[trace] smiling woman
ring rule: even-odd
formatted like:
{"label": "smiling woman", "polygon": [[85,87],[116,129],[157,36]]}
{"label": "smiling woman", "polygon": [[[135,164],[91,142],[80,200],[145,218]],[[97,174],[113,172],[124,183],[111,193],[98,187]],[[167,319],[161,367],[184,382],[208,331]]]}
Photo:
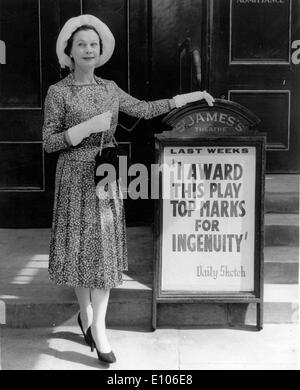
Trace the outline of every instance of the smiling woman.
{"label": "smiling woman", "polygon": [[125,219],[122,195],[119,183],[115,180],[110,183],[110,190],[98,197],[94,181],[95,156],[106,148],[115,146],[114,135],[118,121],[119,110],[135,117],[148,119],[168,112],[172,109],[193,101],[204,99],[212,106],[213,99],[208,93],[196,92],[192,94],[178,95],[172,99],[163,99],[150,102],[140,101],[120,89],[114,81],[103,79],[94,75],[94,70],[107,62],[113,53],[115,45],[114,37],[106,25],[93,15],[81,15],[66,22],[57,39],[56,51],[61,67],[67,67],[72,71],[69,75],[54,85],[50,86],[45,102],[45,114],[43,132],[44,149],[48,152],[60,151],[56,170],[55,195],[49,257],[49,269],[50,279],[57,284],[74,287],[80,308],[78,322],[87,343],[92,350],[96,347],[99,360],[113,364],[116,360],[106,336],[105,318],[111,288],[122,284],[123,271],[128,269]]}
{"label": "smiling woman", "polygon": [[102,41],[99,34],[95,28],[91,25],[85,25],[81,26],[75,30],[69,39],[66,47],[65,52],[71,59],[75,67],[76,62],[77,67],[84,66],[88,64],[95,67],[99,61],[101,55],[103,51],[102,46]]}

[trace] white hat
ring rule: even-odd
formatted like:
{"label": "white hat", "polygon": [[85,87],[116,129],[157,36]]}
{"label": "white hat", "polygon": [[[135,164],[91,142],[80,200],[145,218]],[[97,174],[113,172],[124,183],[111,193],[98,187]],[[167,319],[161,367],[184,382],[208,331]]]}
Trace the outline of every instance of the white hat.
{"label": "white hat", "polygon": [[96,16],[85,14],[87,15],[82,15],[69,19],[62,28],[57,39],[56,46],[56,51],[59,62],[62,68],[68,67],[72,70],[74,66],[73,63],[69,56],[64,51],[67,45],[67,41],[71,36],[74,31],[81,26],[86,25],[92,25],[97,31],[102,41],[102,53],[96,66],[97,67],[101,66],[109,60],[113,53],[115,45],[115,40],[113,35],[109,28],[101,21]]}

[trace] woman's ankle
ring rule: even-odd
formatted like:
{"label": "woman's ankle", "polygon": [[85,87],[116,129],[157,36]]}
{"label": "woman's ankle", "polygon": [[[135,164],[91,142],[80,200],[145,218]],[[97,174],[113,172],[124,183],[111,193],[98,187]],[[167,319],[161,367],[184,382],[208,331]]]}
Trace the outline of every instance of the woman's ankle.
{"label": "woman's ankle", "polygon": [[91,326],[91,328],[92,334],[98,350],[103,353],[109,353],[111,350],[110,344],[107,337],[106,332],[106,328],[102,326],[96,326],[98,325],[93,323]]}
{"label": "woman's ankle", "polygon": [[91,312],[84,310],[80,310],[80,316],[83,329],[86,334],[87,329],[92,325],[92,310]]}

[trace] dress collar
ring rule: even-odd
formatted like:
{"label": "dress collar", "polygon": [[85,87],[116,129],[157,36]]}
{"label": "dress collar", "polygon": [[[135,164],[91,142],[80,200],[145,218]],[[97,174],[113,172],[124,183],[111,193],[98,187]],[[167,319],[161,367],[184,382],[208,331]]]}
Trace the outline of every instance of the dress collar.
{"label": "dress collar", "polygon": [[[77,86],[92,85],[97,85],[95,84],[75,84],[75,79],[74,74],[72,71],[65,79],[67,85]],[[105,85],[104,80],[99,77],[95,75],[94,74],[94,78],[97,84],[100,85]]]}

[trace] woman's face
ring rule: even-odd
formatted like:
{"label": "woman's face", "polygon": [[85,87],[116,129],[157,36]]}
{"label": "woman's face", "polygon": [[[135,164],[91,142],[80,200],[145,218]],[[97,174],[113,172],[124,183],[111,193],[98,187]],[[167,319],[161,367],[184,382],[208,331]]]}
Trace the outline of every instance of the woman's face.
{"label": "woman's face", "polygon": [[70,54],[73,59],[75,64],[75,68],[78,67],[91,68],[95,68],[96,65],[99,59],[100,53],[100,47],[99,38],[96,32],[92,30],[83,30],[78,32],[74,35],[72,47]]}

